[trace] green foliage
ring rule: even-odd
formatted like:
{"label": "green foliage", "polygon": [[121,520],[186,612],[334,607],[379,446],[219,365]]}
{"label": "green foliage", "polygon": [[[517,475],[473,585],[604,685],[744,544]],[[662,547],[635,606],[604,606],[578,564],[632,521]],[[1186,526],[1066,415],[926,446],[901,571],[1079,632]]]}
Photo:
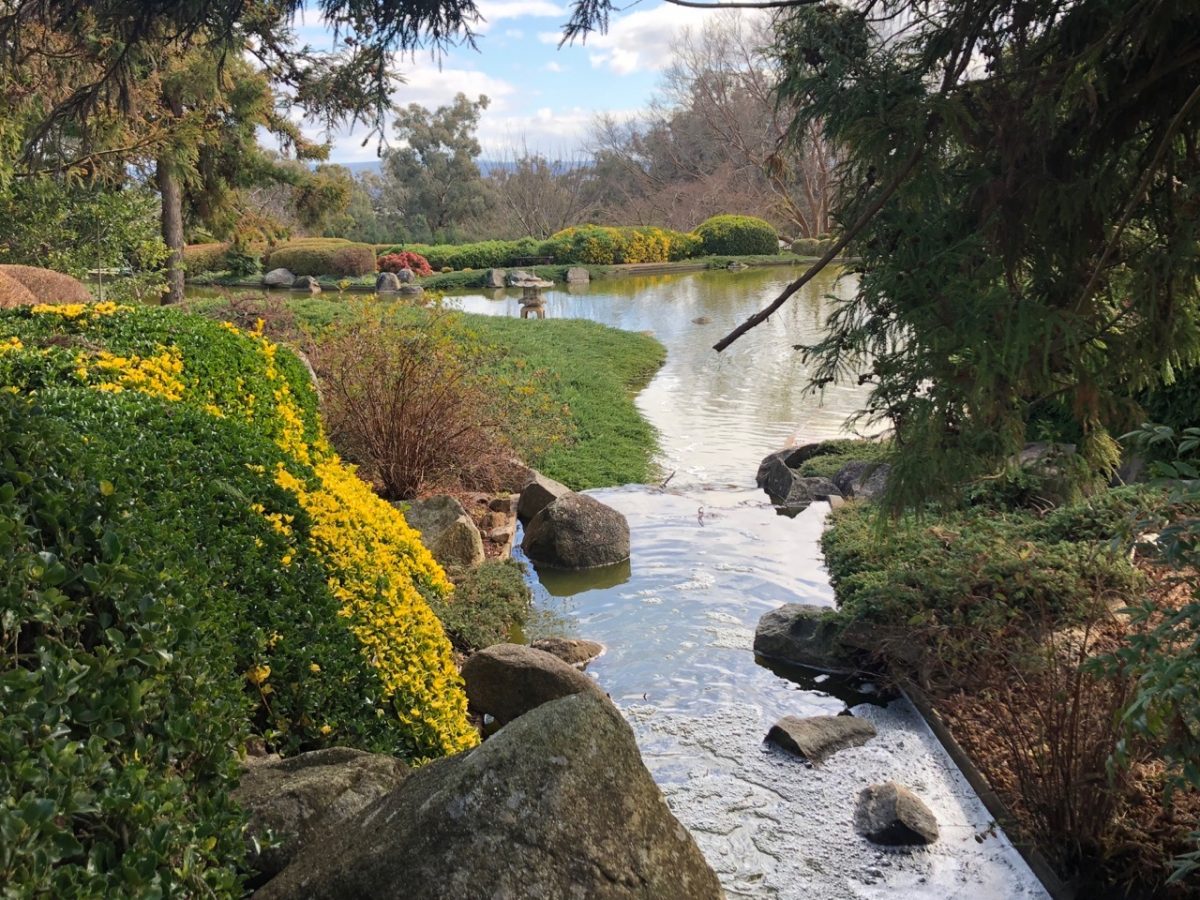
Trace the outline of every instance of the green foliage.
{"label": "green foliage", "polygon": [[365,244],[354,244],[341,239],[303,239],[284,243],[271,250],[264,262],[266,269],[285,268],[297,276],[306,275],[360,276],[374,273],[376,269],[376,257],[372,247]]}
{"label": "green foliage", "polygon": [[183,259],[185,270],[189,277],[205,274],[225,271],[227,255],[231,245],[226,243],[218,242],[187,245],[183,251]]}
{"label": "green foliage", "polygon": [[832,513],[831,526],[823,533],[822,546],[841,612],[848,619],[881,628],[878,651],[921,678],[954,683],[1009,641],[1034,640],[1046,630],[1086,620],[1099,603],[1132,598],[1140,579],[1127,557],[1128,542],[1112,541],[1124,533],[1116,511],[1123,500],[1111,504],[1085,505],[1061,510],[1055,522],[1041,523],[1033,513],[975,509],[940,515],[936,521],[907,517],[883,527],[878,508],[853,503]]}
{"label": "green foliage", "polygon": [[261,253],[248,244],[238,239],[229,244],[222,261],[223,269],[234,276],[243,277],[255,274],[259,271],[261,260]]}
{"label": "green foliage", "polygon": [[236,894],[237,868],[244,852],[241,820],[227,796],[236,773],[231,750],[245,737],[248,704],[236,679],[229,678],[233,656],[204,616],[204,586],[145,561],[158,558],[155,542],[170,535],[128,525],[140,502],[129,483],[93,468],[97,451],[80,440],[88,428],[78,417],[105,416],[120,401],[100,394],[75,399],[53,392],[40,409],[22,398],[0,395],[0,593],[5,614],[0,629],[7,652],[0,668],[0,834],[0,882],[21,894],[89,898],[182,894]]}
{"label": "green foliage", "polygon": [[93,270],[105,270],[103,297],[120,301],[147,299],[156,296],[164,283],[163,270],[168,252],[158,233],[156,199],[152,192],[142,187],[83,185],[45,176],[14,181],[8,188],[0,190],[0,264],[20,264],[48,268],[85,280]]}
{"label": "green foliage", "polygon": [[430,603],[454,645],[461,652],[467,653],[510,640],[513,626],[524,624],[532,597],[520,564],[512,559],[486,561],[479,567],[451,575],[455,583],[455,591],[449,600],[438,600]]}
{"label": "green foliage", "polygon": [[695,232],[702,242],[705,255],[770,255],[779,253],[778,234],[768,222],[751,216],[733,215],[718,215],[710,218],[696,228]]}
{"label": "green foliage", "polygon": [[953,493],[965,479],[998,473],[1028,438],[1030,416],[1057,401],[1081,436],[1080,450],[1091,472],[1104,477],[1114,458],[1113,429],[1124,430],[1131,407],[1126,399],[1195,364],[1200,354],[1198,195],[1192,186],[1180,194],[1175,184],[1200,185],[1200,104],[1187,66],[1161,66],[1161,60],[1191,58],[1200,48],[1200,6],[1095,0],[1030,7],[1021,0],[943,4],[933,11],[913,0],[896,3],[891,15],[913,18],[913,28],[880,29],[871,20],[869,1],[798,8],[780,23],[776,52],[785,72],[779,97],[799,111],[790,131],[797,140],[812,126],[846,154],[834,216],[842,230],[866,222],[850,248],[862,261],[856,294],[834,310],[827,337],[803,351],[818,362],[813,385],[863,377],[875,384],[865,415],[894,425],[899,450],[888,500],[894,511]]}
{"label": "green foliage", "polygon": [[832,248],[836,242],[833,238],[801,238],[794,241],[791,246],[791,251],[799,256],[808,257],[821,257]]}

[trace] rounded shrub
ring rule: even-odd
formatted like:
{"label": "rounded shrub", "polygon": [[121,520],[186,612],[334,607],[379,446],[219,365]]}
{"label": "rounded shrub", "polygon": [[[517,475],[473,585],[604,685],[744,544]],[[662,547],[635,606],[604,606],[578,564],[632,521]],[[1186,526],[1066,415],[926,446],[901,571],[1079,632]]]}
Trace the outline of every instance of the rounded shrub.
{"label": "rounded shrub", "polygon": [[822,249],[822,241],[816,238],[799,238],[791,243],[791,251],[795,254],[802,256],[820,256],[824,252]]}
{"label": "rounded shrub", "polygon": [[20,282],[10,276],[0,272],[0,309],[31,305],[35,304],[37,301],[33,294]]}
{"label": "rounded shrub", "polygon": [[183,260],[186,273],[193,276],[215,272],[224,271],[226,267],[226,255],[229,249],[230,245],[226,243],[210,242],[211,243],[192,244],[185,247],[183,251]]}
{"label": "rounded shrub", "polygon": [[0,435],[8,451],[0,457],[0,591],[6,610],[0,637],[15,650],[0,662],[0,753],[0,829],[5,835],[0,881],[56,896],[236,893],[243,823],[226,798],[238,748],[251,733],[283,753],[339,745],[393,753],[415,760],[456,752],[475,744],[450,647],[427,601],[445,602],[451,587],[413,529],[329,450],[306,369],[296,356],[256,333],[167,309],[137,309],[106,304],[31,307],[0,313]]}
{"label": "rounded shrub", "polygon": [[707,220],[697,227],[696,232],[702,243],[706,255],[773,255],[778,253],[778,236],[774,228],[764,220],[752,216],[734,215],[718,215]]}
{"label": "rounded shrub", "polygon": [[84,303],[92,300],[92,295],[84,284],[72,276],[44,268],[20,265],[0,265],[0,272],[8,277],[22,283],[38,303]]}
{"label": "rounded shrub", "polygon": [[356,244],[340,239],[327,239],[321,238],[290,241],[280,245],[271,250],[264,263],[268,269],[285,268],[298,276],[306,275],[313,276],[333,275],[342,276],[361,276],[376,272],[376,258],[373,248],[367,244]]}
{"label": "rounded shrub", "polygon": [[387,272],[398,273],[404,269],[408,269],[418,276],[427,276],[432,274],[432,268],[426,258],[419,254],[406,251],[387,254],[379,258],[377,263],[379,272]]}

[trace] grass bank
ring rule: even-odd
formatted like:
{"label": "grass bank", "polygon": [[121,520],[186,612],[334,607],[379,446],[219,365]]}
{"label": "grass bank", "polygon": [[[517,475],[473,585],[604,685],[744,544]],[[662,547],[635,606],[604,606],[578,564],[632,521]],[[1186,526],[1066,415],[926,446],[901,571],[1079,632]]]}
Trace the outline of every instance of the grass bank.
{"label": "grass bank", "polygon": [[[579,490],[590,488],[651,481],[656,476],[653,460],[657,447],[657,435],[634,406],[634,397],[649,381],[665,359],[665,349],[656,339],[583,320],[524,320],[450,312],[463,338],[502,349],[500,353],[485,355],[485,378],[502,390],[513,368],[539,373],[538,386],[547,393],[565,439],[526,458],[526,462],[551,477]],[[343,302],[306,297],[287,299],[286,306],[303,325],[316,330],[352,313],[353,307]],[[212,314],[225,304],[219,300],[197,300],[188,304],[194,309]],[[429,311],[397,304],[397,317],[427,317]],[[514,446],[520,447],[523,422],[509,423]]]}

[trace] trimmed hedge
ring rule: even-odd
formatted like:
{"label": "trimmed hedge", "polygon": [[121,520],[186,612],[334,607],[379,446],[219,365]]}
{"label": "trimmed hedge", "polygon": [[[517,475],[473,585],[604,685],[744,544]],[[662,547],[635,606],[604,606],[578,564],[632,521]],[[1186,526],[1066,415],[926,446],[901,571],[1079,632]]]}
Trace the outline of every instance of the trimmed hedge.
{"label": "trimmed hedge", "polygon": [[413,530],[342,463],[325,444],[307,371],[296,357],[257,334],[171,309],[139,309],[100,304],[32,307],[0,313],[0,594],[6,611],[0,633],[8,652],[0,666],[0,836],[0,881],[32,894],[81,897],[238,892],[243,822],[226,798],[239,746],[252,734],[284,753],[341,745],[423,759],[463,750],[476,742],[446,637],[426,601],[447,602],[450,585]]}
{"label": "trimmed hedge", "polygon": [[286,268],[297,276],[307,275],[362,276],[376,272],[376,257],[373,247],[368,244],[358,244],[340,239],[302,239],[282,244],[270,251],[264,259],[264,269]]}
{"label": "trimmed hedge", "polygon": [[25,286],[39,303],[73,303],[88,302],[93,299],[89,290],[82,282],[72,276],[45,268],[21,265],[0,265],[0,273],[19,282]]}
{"label": "trimmed hedge", "polygon": [[183,260],[186,273],[192,276],[225,270],[225,256],[230,244],[213,242],[213,243],[192,244],[185,247],[183,251]]}
{"label": "trimmed hedge", "polygon": [[764,220],[752,216],[734,215],[719,215],[710,218],[697,227],[696,232],[702,242],[704,253],[708,255],[773,255],[779,252],[778,236],[774,228]]}

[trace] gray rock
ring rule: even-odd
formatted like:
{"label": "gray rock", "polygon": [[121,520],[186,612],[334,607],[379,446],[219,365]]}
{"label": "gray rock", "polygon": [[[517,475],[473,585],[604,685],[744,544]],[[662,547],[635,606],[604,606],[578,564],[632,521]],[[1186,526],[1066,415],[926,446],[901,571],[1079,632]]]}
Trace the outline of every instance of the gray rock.
{"label": "gray rock", "polygon": [[803,510],[816,501],[827,501],[834,497],[842,497],[842,493],[830,479],[819,477],[806,477],[796,476],[786,496],[780,501],[780,505],[799,511]]}
{"label": "gray rock", "polygon": [[586,495],[570,493],[560,497],[541,510],[527,525],[521,548],[533,561],[557,568],[570,569],[585,569],[615,564],[630,557],[630,536],[628,522],[621,513]]}
{"label": "gray rock", "polygon": [[820,763],[838,751],[864,744],[877,734],[875,727],[868,721],[848,715],[803,717],[785,716],[768,731],[767,740],[814,763]]}
{"label": "gray rock", "polygon": [[771,498],[774,503],[783,503],[791,492],[796,480],[801,477],[794,470],[804,462],[820,454],[823,444],[809,444],[795,448],[789,448],[770,454],[761,462],[756,475],[756,482]]}
{"label": "gray rock", "polygon": [[291,285],[292,291],[305,291],[311,294],[317,294],[321,293],[321,286],[315,277],[311,276],[300,276],[295,279]]}
{"label": "gray rock", "polygon": [[786,604],[761,616],[757,626],[753,645],[755,653],[787,663],[837,673],[850,673],[857,670],[852,661],[841,649],[837,641],[838,626],[825,618],[832,610],[827,607],[803,604]]}
{"label": "gray rock", "polygon": [[506,516],[512,516],[516,514],[517,510],[517,506],[518,496],[513,494],[493,497],[488,501],[488,506],[489,510],[502,513]]}
{"label": "gray rock", "polygon": [[602,654],[605,649],[603,645],[595,641],[557,637],[550,637],[536,640],[530,643],[530,647],[552,654],[572,666],[579,668],[585,667],[588,663]]}
{"label": "gray rock", "polygon": [[1018,462],[1021,466],[1037,468],[1047,465],[1054,465],[1061,461],[1063,457],[1074,455],[1077,449],[1075,444],[1071,444],[1047,442],[1027,442],[1018,455]]}
{"label": "gray rock", "polygon": [[506,286],[506,279],[507,273],[505,269],[495,268],[490,268],[485,272],[484,279],[484,287],[490,289],[499,289]]}
{"label": "gray rock", "polygon": [[578,267],[571,267],[566,270],[565,279],[568,284],[586,284],[590,282],[590,273],[586,268]]}
{"label": "gray rock", "polygon": [[378,274],[376,281],[375,288],[376,292],[383,293],[383,292],[392,293],[399,291],[401,284],[401,280],[397,274],[385,271]]}
{"label": "gray rock", "polygon": [[530,521],[547,506],[559,498],[572,492],[565,485],[529,469],[533,477],[522,486],[518,503],[517,512],[519,518],[524,522]]}
{"label": "gray rock", "polygon": [[482,563],[485,557],[481,535],[474,522],[455,498],[448,495],[437,495],[423,500],[413,501],[404,512],[408,524],[421,533],[422,541],[442,566],[473,567]]}
{"label": "gray rock", "polygon": [[713,320],[707,316],[700,316],[692,320],[693,324],[701,325],[710,324]]}
{"label": "gray rock", "polygon": [[923,845],[935,842],[939,835],[938,824],[933,814],[923,802],[908,789],[893,782],[866,787],[861,793],[855,815],[855,828],[873,843],[890,846]]}
{"label": "gray rock", "polygon": [[685,828],[673,816],[641,760],[631,729],[612,705],[595,694],[581,694],[553,701],[508,725],[476,749],[421,767],[403,785],[322,840],[312,842],[292,865],[255,895],[263,900],[345,900],[367,897],[383,900],[671,900],[715,900],[723,895],[718,881]]}
{"label": "gray rock", "polygon": [[415,273],[409,268],[406,267],[401,269],[398,275],[398,280],[403,284],[411,284],[415,282]]}
{"label": "gray rock", "polygon": [[[354,815],[401,784],[410,771],[403,761],[381,754],[373,754],[347,748],[330,748],[283,759],[275,756],[248,760],[239,785],[232,793],[232,798],[250,814],[248,836],[257,840],[250,844],[250,862],[259,873],[270,876],[279,872],[290,863],[299,847],[315,835]],[[278,842],[277,846],[261,846],[269,831]]]}
{"label": "gray rock", "polygon": [[523,283],[540,280],[532,274],[523,270],[514,270],[505,274],[505,282],[506,286],[517,286]]}
{"label": "gray rock", "polygon": [[859,460],[853,460],[846,463],[834,476],[833,482],[840,490],[843,496],[871,501],[881,496],[886,489],[891,469],[890,464]]}
{"label": "gray rock", "polygon": [[491,715],[502,725],[549,701],[584,691],[604,696],[596,682],[556,656],[545,651],[518,644],[497,644],[473,654],[463,666],[462,671],[468,701],[474,710]]}
{"label": "gray rock", "polygon": [[289,287],[293,285],[295,281],[295,276],[287,268],[276,268],[267,273],[263,277],[263,285],[271,287]]}
{"label": "gray rock", "polygon": [[409,298],[421,298],[424,294],[424,289],[420,285],[412,284],[401,284],[398,292],[399,296]]}

